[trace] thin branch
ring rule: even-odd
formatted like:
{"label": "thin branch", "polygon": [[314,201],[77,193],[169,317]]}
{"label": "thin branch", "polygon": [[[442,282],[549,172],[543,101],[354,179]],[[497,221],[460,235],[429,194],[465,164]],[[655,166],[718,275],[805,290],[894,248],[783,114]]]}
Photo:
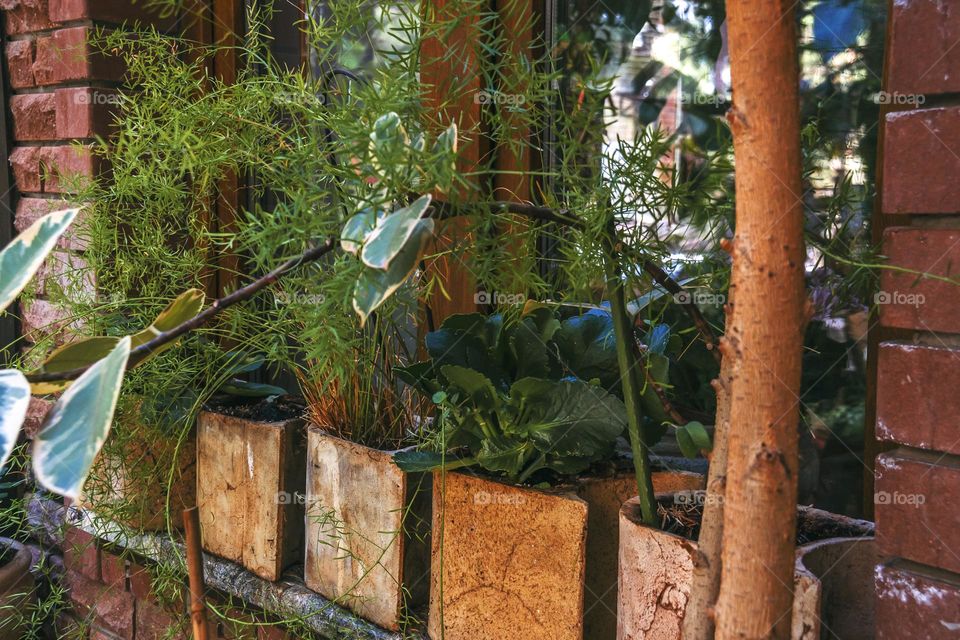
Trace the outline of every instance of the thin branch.
{"label": "thin branch", "polygon": [[[132,368],[144,357],[160,348],[205,324],[229,307],[253,297],[256,293],[269,286],[288,273],[306,264],[316,261],[334,249],[339,244],[335,239],[331,238],[322,244],[309,249],[299,256],[293,258],[251,283],[215,301],[208,307],[192,318],[169,330],[161,333],[149,341],[132,350],[128,360],[127,369]],[[73,380],[82,375],[90,366],[86,366],[67,371],[31,374],[26,376],[29,382],[53,382]]]}

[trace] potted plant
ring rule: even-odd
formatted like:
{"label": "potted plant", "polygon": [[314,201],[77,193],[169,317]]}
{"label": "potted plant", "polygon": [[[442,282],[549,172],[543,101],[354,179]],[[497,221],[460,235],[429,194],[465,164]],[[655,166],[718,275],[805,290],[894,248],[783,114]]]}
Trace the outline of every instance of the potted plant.
{"label": "potted plant", "polygon": [[[616,446],[626,429],[626,410],[621,399],[612,321],[605,309],[563,318],[551,307],[529,302],[519,316],[470,314],[452,316],[424,340],[431,359],[402,370],[403,377],[438,405],[437,421],[429,442],[416,451],[401,451],[394,457],[401,468],[411,471],[434,471],[433,566],[429,628],[432,638],[506,637],[512,629],[525,629],[545,638],[615,637],[616,619],[611,612],[616,598],[617,516],[621,503],[636,493],[636,480],[629,460],[617,461]],[[657,469],[651,477],[659,490],[694,489],[703,481],[698,474]]]}
{"label": "potted plant", "polygon": [[[620,514],[620,597],[618,607],[618,640],[679,640],[691,586],[702,508],[709,495],[701,491],[688,491],[659,496],[661,527],[649,527],[641,518],[637,500],[633,499],[624,504]],[[820,623],[829,619],[841,628],[863,630],[860,624],[871,617],[873,596],[862,588],[870,581],[877,557],[872,538],[873,524],[807,507],[799,507],[798,512],[797,542],[798,546],[793,615],[793,640],[820,637]],[[834,605],[826,596],[836,594]],[[832,632],[838,632],[827,622]]]}
{"label": "potted plant", "polygon": [[[339,376],[329,360],[313,361],[299,373],[310,423],[307,436],[305,585],[385,628],[397,630],[409,625],[425,603],[428,591],[431,482],[429,473],[403,471],[392,461],[395,451],[414,442],[427,417],[428,404],[397,380],[393,366],[406,363],[401,330],[390,314],[378,314],[363,330],[355,327],[355,351]],[[348,316],[343,319],[348,327],[356,321]]]}

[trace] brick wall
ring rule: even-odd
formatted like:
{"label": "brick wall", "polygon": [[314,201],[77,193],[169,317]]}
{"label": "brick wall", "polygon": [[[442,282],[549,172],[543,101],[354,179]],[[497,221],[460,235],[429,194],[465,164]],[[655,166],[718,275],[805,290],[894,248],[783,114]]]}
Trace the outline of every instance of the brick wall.
{"label": "brick wall", "polygon": [[876,457],[875,512],[878,545],[885,560],[876,569],[877,637],[902,639],[955,637],[960,617],[960,458],[960,286],[931,278],[919,279],[912,272],[932,273],[943,278],[960,278],[960,98],[960,9],[953,3],[930,0],[892,2],[885,90],[891,109],[885,116],[882,148],[881,211],[877,224],[884,226],[882,251],[891,264],[911,272],[883,270],[878,300],[881,338],[877,354],[875,437],[889,450]]}
{"label": "brick wall", "polygon": [[[174,605],[163,604],[154,592],[150,571],[145,565],[119,556],[102,547],[92,536],[82,530],[71,527],[67,530],[63,546],[64,581],[72,610],[60,616],[54,631],[55,637],[73,640],[187,640],[193,636],[186,601]],[[294,640],[277,624],[265,624],[249,613],[224,607],[228,613],[229,620],[221,620],[212,615],[208,616],[208,633],[211,640]]]}

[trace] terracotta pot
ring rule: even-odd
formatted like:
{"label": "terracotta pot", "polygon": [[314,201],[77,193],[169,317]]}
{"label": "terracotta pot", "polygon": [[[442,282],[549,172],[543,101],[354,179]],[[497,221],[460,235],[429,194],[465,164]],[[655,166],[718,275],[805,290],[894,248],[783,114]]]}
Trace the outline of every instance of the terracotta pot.
{"label": "terracotta pot", "polygon": [[[84,489],[83,506],[94,511],[99,515],[137,530],[160,531],[167,529],[168,495],[170,524],[173,529],[181,529],[183,525],[182,510],[196,504],[196,434],[192,431],[178,449],[176,438],[165,430],[155,426],[138,424],[131,426],[125,425],[123,431],[117,428],[96,460]],[[174,470],[168,493],[171,468]]]}
{"label": "terracotta pot", "polygon": [[[620,514],[620,597],[618,607],[618,640],[680,640],[684,612],[689,595],[697,545],[695,541],[641,524],[639,501],[634,498],[624,504]],[[852,544],[849,539],[836,536],[870,536],[873,524],[801,506],[798,510],[798,537],[805,543],[798,546],[798,563],[811,562],[810,568],[796,571],[795,580],[795,598],[793,614],[793,640],[819,638],[819,626],[813,636],[814,621],[820,617],[821,595],[836,587],[838,595],[857,585],[872,602],[872,590],[865,588],[872,581],[872,537],[853,542],[858,553],[847,562],[840,563],[825,576],[830,580],[822,585],[816,576],[830,567],[829,560],[843,557],[839,546]],[[686,495],[688,502],[703,496],[702,491]],[[848,607],[841,599],[835,608],[839,614]],[[864,637],[861,631],[852,635],[841,635],[837,637]]]}
{"label": "terracotta pot", "polygon": [[300,562],[303,556],[305,468],[306,462],[304,420],[297,418],[264,421],[204,411],[198,418],[197,459],[197,500],[203,533],[204,550],[240,564],[265,580],[277,581],[286,567]]}
{"label": "terracotta pot", "polygon": [[392,462],[393,452],[377,450],[332,436],[317,427],[309,427],[308,432],[305,580],[306,586],[386,629],[399,630],[411,612],[425,605],[428,592],[431,483],[430,474],[409,474],[402,471]]}
{"label": "terracotta pot", "polygon": [[[632,474],[584,480],[575,485],[548,490],[521,487],[463,472],[453,472],[434,476],[433,564],[429,621],[429,637],[439,640],[500,640],[513,637],[549,638],[553,640],[602,640],[615,638],[616,626],[618,532],[617,520],[621,503],[637,491]],[[654,485],[660,491],[691,489],[700,486],[703,477],[687,472],[655,472]]]}
{"label": "terracotta pot", "polygon": [[19,543],[8,538],[0,538],[0,553],[3,557],[0,561],[0,640],[19,640],[24,637],[28,627],[29,613],[25,608],[36,601],[36,588],[33,576],[30,572],[32,557],[28,549]]}

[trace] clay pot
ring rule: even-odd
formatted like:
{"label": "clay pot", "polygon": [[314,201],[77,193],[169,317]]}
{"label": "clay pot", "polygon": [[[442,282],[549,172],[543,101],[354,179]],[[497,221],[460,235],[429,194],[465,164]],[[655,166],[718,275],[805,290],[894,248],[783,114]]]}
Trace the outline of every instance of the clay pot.
{"label": "clay pot", "polygon": [[[872,537],[873,524],[801,506],[798,510],[798,536],[803,543],[798,548],[798,568],[795,578],[795,598],[793,612],[793,640],[820,638],[819,619],[827,625],[858,629],[858,633],[830,637],[863,637],[863,630],[871,627],[847,626],[872,615],[872,591],[864,586],[870,584],[875,559]],[[680,640],[685,608],[690,592],[694,562],[697,546],[695,541],[642,524],[639,503],[635,498],[625,503],[620,513],[620,587],[618,640]],[[857,601],[870,600],[849,608],[844,599],[835,600],[832,608],[821,612],[825,594],[835,593],[837,597],[848,598],[858,587]],[[685,495],[688,504],[702,496],[702,492]],[[661,503],[672,500],[672,496],[661,496]],[[840,561],[830,571],[831,560]],[[852,552],[848,558],[843,556],[845,549]],[[849,614],[851,618],[845,621],[838,619]],[[849,536],[862,537],[852,541]]]}
{"label": "clay pot", "polygon": [[263,420],[203,411],[198,418],[197,453],[197,500],[203,533],[203,548],[209,552],[237,563],[266,580],[278,581],[285,568],[300,562],[303,556],[305,465],[306,461],[304,421],[298,417],[277,420],[276,416]]}
{"label": "clay pot", "polygon": [[36,588],[33,576],[30,572],[32,557],[28,549],[16,541],[6,538],[0,538],[0,591],[0,640],[19,640],[24,637],[28,626],[29,614],[25,609],[30,604],[36,602]]}
{"label": "clay pot", "polygon": [[[618,534],[617,520],[621,503],[637,491],[633,475],[586,479],[574,485],[547,490],[517,486],[465,472],[449,472],[434,475],[433,541],[429,633],[434,640],[499,640],[518,636],[556,640],[602,640],[616,638],[616,623]],[[701,485],[701,475],[684,472],[655,472],[653,485],[660,491],[692,489]]]}
{"label": "clay pot", "polygon": [[428,591],[431,490],[431,475],[404,473],[393,462],[393,452],[377,450],[332,436],[318,427],[310,427],[308,431],[305,580],[306,586],[386,629],[399,630],[410,612],[426,604]]}

